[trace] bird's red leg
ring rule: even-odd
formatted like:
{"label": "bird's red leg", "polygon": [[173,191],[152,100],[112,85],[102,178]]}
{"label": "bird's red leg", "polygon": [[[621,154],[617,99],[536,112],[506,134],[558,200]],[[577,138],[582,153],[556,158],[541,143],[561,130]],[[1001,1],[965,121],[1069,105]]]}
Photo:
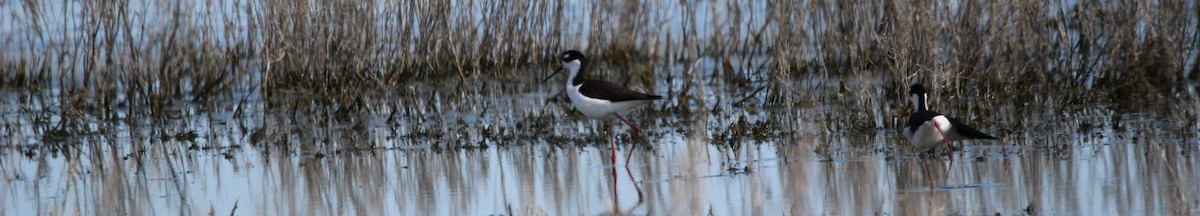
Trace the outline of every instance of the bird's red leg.
{"label": "bird's red leg", "polygon": [[949,164],[947,168],[947,173],[949,173],[949,170],[952,168],[954,159],[953,152],[953,147],[948,138],[945,134],[941,129],[940,124],[935,120],[930,121],[934,124],[935,128],[935,129],[943,139],[945,141],[949,155]]}
{"label": "bird's red leg", "polygon": [[948,138],[943,131],[940,130],[940,124],[935,120],[931,121],[935,127],[935,129],[943,139],[945,142],[948,148],[949,154],[949,158],[952,165],[953,162],[953,148]]}
{"label": "bird's red leg", "polygon": [[920,158],[923,170],[927,178],[926,179],[927,183],[928,181],[930,186],[930,191],[933,191],[934,187],[935,187],[930,173],[926,162],[924,157],[922,157]]}
{"label": "bird's red leg", "polygon": [[631,148],[627,154],[626,166],[628,166],[632,154],[635,149],[636,145],[636,141],[640,136],[641,131],[640,130],[637,126],[628,121],[624,118],[618,114],[614,113],[613,114],[614,116],[634,129],[634,141],[631,146]]}
{"label": "bird's red leg", "polygon": [[615,145],[615,141],[614,132],[613,128],[615,124],[609,121],[610,146],[611,144],[611,161],[615,167],[616,157],[616,153],[617,149]]}

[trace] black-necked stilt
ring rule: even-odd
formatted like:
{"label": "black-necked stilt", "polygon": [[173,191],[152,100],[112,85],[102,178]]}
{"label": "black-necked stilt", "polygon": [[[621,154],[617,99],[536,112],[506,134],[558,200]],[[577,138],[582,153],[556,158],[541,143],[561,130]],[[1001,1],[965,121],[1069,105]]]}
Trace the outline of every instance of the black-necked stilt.
{"label": "black-necked stilt", "polygon": [[[639,106],[646,104],[656,99],[663,98],[657,95],[651,95],[635,91],[614,83],[600,80],[586,79],[582,70],[587,66],[587,62],[583,54],[574,50],[569,50],[561,54],[562,67],[545,79],[544,81],[564,70],[570,71],[570,76],[566,84],[566,91],[573,105],[586,116],[591,118],[609,122],[610,142],[613,150],[612,159],[615,164],[616,157],[616,149],[611,120],[618,119],[634,129],[635,139],[640,133],[640,129],[623,117]],[[626,164],[627,166],[632,152],[632,148],[627,156]]]}
{"label": "black-necked stilt", "polygon": [[[904,128],[903,134],[908,141],[920,151],[927,151],[935,148],[943,142],[951,152],[950,158],[951,164],[953,161],[952,146],[950,142],[968,139],[996,139],[996,138],[970,127],[954,118],[947,117],[934,111],[930,111],[927,107],[927,94],[923,86],[919,84],[915,84],[911,86],[909,93],[914,106],[914,113],[910,115],[909,119]],[[927,180],[930,176],[926,167]]]}

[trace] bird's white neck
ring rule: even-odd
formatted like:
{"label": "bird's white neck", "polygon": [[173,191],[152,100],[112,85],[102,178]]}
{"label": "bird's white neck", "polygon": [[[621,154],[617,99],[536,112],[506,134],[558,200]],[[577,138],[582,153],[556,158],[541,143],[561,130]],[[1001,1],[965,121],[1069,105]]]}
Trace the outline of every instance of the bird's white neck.
{"label": "bird's white neck", "polygon": [[564,62],[562,67],[570,72],[569,77],[566,82],[567,86],[573,86],[575,79],[580,75],[582,68],[582,64],[580,60],[573,60],[568,62]]}
{"label": "bird's white neck", "polygon": [[926,94],[922,93],[919,94],[915,93],[910,96],[913,103],[914,109],[916,111],[921,111],[928,110],[927,107],[927,98]]}

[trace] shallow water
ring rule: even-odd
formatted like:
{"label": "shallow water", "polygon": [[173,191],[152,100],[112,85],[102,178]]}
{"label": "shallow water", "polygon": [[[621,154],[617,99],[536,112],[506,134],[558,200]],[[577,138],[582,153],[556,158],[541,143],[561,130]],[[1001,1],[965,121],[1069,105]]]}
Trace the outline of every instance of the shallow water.
{"label": "shallow water", "polygon": [[[612,165],[605,124],[583,118],[562,98],[555,99],[558,83],[484,87],[453,96],[443,94],[449,87],[420,87],[431,92],[385,93],[368,96],[373,112],[365,117],[341,117],[333,110],[288,96],[291,106],[271,107],[250,88],[229,97],[246,99],[208,105],[177,101],[167,118],[129,117],[129,111],[113,110],[111,119],[93,119],[79,124],[88,132],[61,137],[46,136],[63,118],[55,117],[57,93],[7,90],[3,98],[4,132],[0,160],[4,173],[1,204],[5,215],[116,213],[145,214],[401,214],[405,215],[654,214],[685,215],[806,214],[1036,214],[1127,215],[1196,214],[1200,190],[1192,180],[1200,177],[1196,123],[1173,121],[1171,114],[1154,107],[1121,112],[1105,104],[1065,105],[1062,113],[1015,112],[1010,109],[975,113],[966,121],[1003,139],[998,141],[966,141],[951,163],[947,157],[927,159],[933,179],[925,179],[920,156],[907,146],[897,129],[841,126],[838,110],[857,110],[835,104],[794,108],[767,106],[730,106],[728,100],[753,93],[753,88],[738,88],[702,79],[695,81],[705,96],[690,102],[692,107],[718,107],[684,113],[667,111],[678,102],[661,101],[632,116],[645,135],[634,141],[625,125],[617,125],[618,163]],[[1197,109],[1195,104],[1171,103],[1170,110]],[[623,161],[631,143],[639,144],[627,166]],[[866,100],[877,110],[889,109],[884,101]],[[994,120],[993,125],[978,120],[982,115]],[[999,107],[1015,106],[1001,101]]]}

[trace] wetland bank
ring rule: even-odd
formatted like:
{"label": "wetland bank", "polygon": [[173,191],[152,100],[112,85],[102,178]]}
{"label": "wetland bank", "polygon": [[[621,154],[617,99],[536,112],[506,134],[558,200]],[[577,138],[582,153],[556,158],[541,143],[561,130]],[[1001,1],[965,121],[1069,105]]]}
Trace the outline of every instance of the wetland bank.
{"label": "wetland bank", "polygon": [[[575,2],[539,1],[266,1],[0,2],[0,150],[0,212],[5,215],[107,214],[364,215],[552,215],[645,214],[668,215],[959,214],[1200,215],[1200,162],[1196,158],[1200,130],[1198,6],[1195,1],[1039,2],[971,1],[958,2],[722,1],[672,2],[597,1]],[[636,142],[621,125],[617,127],[620,152],[638,141],[629,169],[609,163],[606,127],[575,112],[563,92],[561,77],[539,82],[557,67],[557,53],[577,48],[590,56],[594,76],[667,97],[630,115],[644,132]],[[914,82],[930,88],[930,106],[1002,139],[964,142],[952,165],[941,159],[929,180],[921,173],[920,158],[898,132],[912,108],[905,93]]]}

